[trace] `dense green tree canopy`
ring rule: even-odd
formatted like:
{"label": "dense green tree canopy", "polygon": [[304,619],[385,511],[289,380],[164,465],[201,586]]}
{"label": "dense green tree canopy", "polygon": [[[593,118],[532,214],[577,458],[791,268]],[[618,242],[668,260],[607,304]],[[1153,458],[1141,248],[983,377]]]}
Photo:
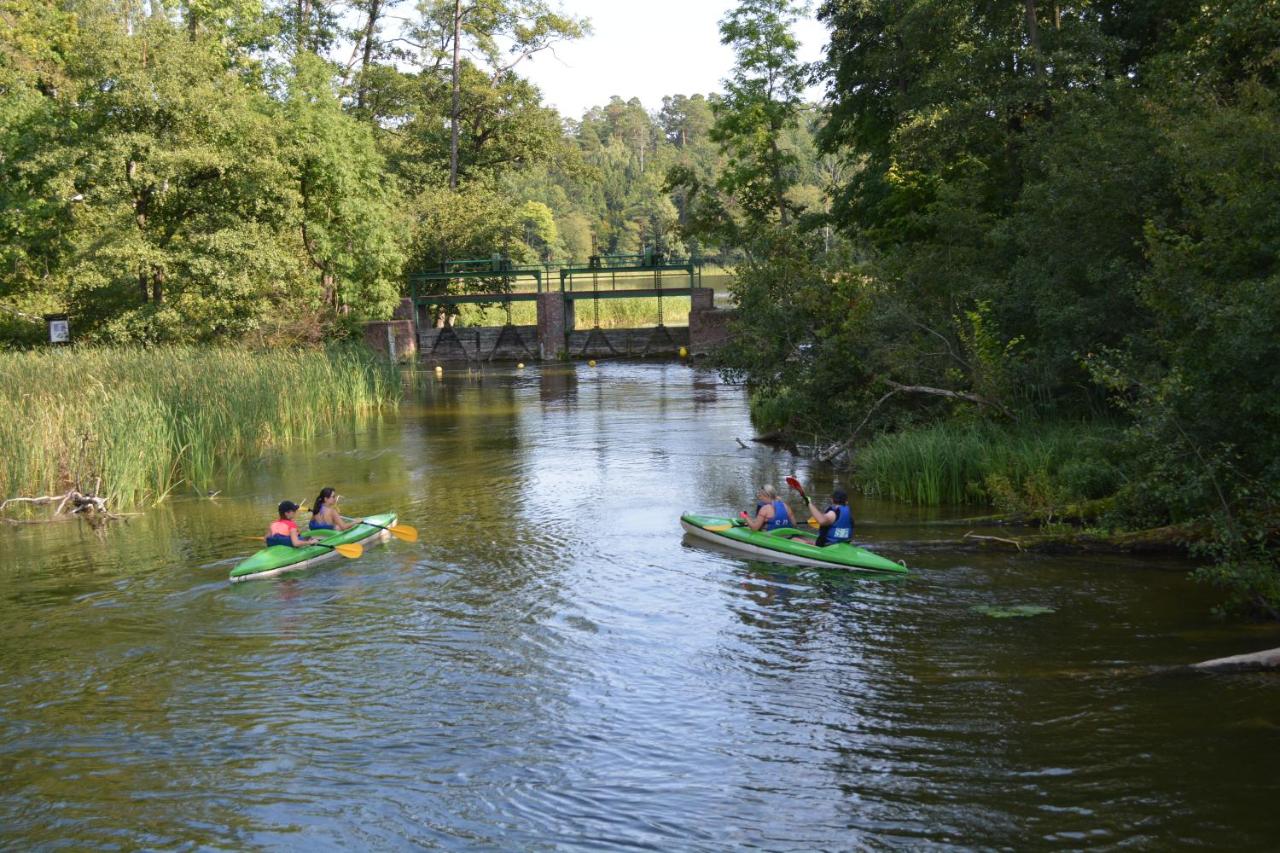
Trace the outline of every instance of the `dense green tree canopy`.
{"label": "dense green tree canopy", "polygon": [[[654,247],[738,263],[736,341],[722,354],[724,369],[747,382],[763,423],[852,446],[867,436],[957,420],[1005,423],[1088,418],[1128,437],[1109,500],[1117,524],[1207,524],[1219,563],[1211,576],[1257,606],[1280,611],[1274,518],[1280,493],[1280,391],[1276,377],[1280,291],[1280,5],[1256,0],[1073,2],[1037,0],[824,0],[817,10],[830,35],[823,63],[798,63],[792,0],[741,0],[722,18],[720,35],[736,59],[720,93],[672,93],[652,110],[621,95],[576,117],[559,117],[522,73],[523,63],[590,25],[546,0],[306,0],[185,0],[176,4],[119,4],[105,0],[0,0],[0,341],[22,345],[33,316],[69,310],[79,337],[104,340],[205,340],[300,328],[313,337],[392,310],[407,272],[501,252],[520,262],[555,262]],[[815,81],[826,91],[821,105],[804,104],[801,93]]]}
{"label": "dense green tree canopy", "polygon": [[[1128,424],[1127,470],[1112,505],[1119,524],[1211,521],[1218,566],[1207,574],[1259,608],[1280,611],[1274,518],[1280,491],[1275,333],[1280,292],[1280,194],[1276,36],[1280,7],[1270,3],[1055,3],[1021,0],[975,4],[948,0],[828,0],[819,9],[832,34],[822,69],[828,93],[818,137],[830,211],[787,228],[768,210],[747,211],[758,227],[735,233],[751,259],[739,276],[739,335],[726,363],[751,385],[757,409],[774,425],[835,439],[958,419],[1037,420],[1088,417]],[[742,129],[723,143],[727,152],[762,136]],[[738,14],[757,12],[760,3],[742,2]]]}

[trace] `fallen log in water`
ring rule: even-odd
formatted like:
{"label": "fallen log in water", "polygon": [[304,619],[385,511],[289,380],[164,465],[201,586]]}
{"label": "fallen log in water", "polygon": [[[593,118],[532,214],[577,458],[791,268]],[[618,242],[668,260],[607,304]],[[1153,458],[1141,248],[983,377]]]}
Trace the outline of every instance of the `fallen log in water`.
{"label": "fallen log in water", "polygon": [[1209,660],[1191,665],[1192,670],[1229,673],[1234,672],[1248,672],[1272,670],[1280,670],[1280,648],[1273,648],[1268,650]]}
{"label": "fallen log in water", "polygon": [[945,539],[933,540],[928,543],[931,547],[947,547],[957,550],[975,550],[995,548],[1007,548],[1036,553],[1066,555],[1090,553],[1159,556],[1187,556],[1189,542],[1195,541],[1194,533],[1183,527],[1165,527],[1133,532],[1106,534],[1087,533],[1073,530],[1062,533],[1031,533],[1020,536],[999,536],[979,534],[971,530],[958,539]]}
{"label": "fallen log in water", "polygon": [[[74,488],[61,495],[31,496],[22,496],[9,498],[0,503],[0,513],[4,512],[12,505],[36,506],[57,504],[52,516],[42,521],[55,521],[87,516],[113,519],[123,517],[108,510],[105,498],[96,495],[101,481],[96,482],[94,492],[82,493]],[[21,523],[12,519],[3,519],[12,523]]]}

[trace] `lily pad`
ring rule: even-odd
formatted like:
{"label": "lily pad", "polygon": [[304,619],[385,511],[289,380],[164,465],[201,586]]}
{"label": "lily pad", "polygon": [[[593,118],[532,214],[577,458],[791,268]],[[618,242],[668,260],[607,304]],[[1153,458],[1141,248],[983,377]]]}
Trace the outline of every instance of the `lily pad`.
{"label": "lily pad", "polygon": [[1041,605],[1020,604],[1003,606],[993,605],[978,605],[971,608],[972,611],[994,618],[1022,618],[1051,613],[1055,612],[1053,608]]}

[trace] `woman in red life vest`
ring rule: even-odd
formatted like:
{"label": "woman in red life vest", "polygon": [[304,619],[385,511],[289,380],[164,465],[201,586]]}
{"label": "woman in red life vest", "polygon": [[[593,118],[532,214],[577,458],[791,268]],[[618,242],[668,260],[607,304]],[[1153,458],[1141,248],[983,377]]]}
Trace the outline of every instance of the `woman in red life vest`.
{"label": "woman in red life vest", "polygon": [[267,546],[280,545],[295,547],[301,547],[321,541],[314,538],[303,538],[298,536],[298,527],[293,518],[299,508],[297,504],[286,499],[279,504],[278,509],[279,519],[272,523],[269,527],[265,540]]}

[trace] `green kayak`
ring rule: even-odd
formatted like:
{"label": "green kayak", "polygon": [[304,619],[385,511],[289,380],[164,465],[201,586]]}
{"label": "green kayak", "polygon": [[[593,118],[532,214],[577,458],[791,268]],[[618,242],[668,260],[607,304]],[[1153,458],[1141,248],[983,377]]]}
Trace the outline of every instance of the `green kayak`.
{"label": "green kayak", "polygon": [[[316,563],[336,556],[336,551],[322,545],[313,545],[297,548],[285,545],[277,545],[264,548],[237,565],[230,573],[230,581],[235,582],[270,577],[286,572],[303,569]],[[365,522],[344,531],[311,531],[300,528],[299,533],[302,537],[311,536],[331,545],[359,543],[367,544],[389,537],[390,532],[381,528],[396,524],[397,517],[394,512],[366,517]]]}
{"label": "green kayak", "polygon": [[903,574],[908,571],[905,565],[887,559],[858,546],[844,543],[819,547],[814,544],[816,532],[785,528],[768,532],[754,531],[745,526],[735,526],[732,519],[684,513],[681,518],[681,525],[691,536],[727,547],[759,559],[817,567],[839,568]]}

